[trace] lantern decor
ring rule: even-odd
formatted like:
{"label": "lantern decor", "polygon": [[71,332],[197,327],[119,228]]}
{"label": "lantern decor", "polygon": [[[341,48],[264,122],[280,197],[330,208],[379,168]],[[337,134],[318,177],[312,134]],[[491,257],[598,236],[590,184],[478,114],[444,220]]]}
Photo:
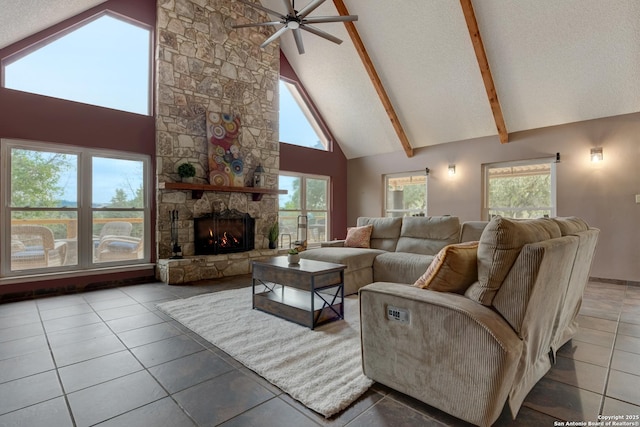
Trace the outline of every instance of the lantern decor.
{"label": "lantern decor", "polygon": [[182,253],[182,249],[178,243],[178,210],[171,210],[170,213],[171,238],[172,255],[169,259],[183,259]]}
{"label": "lantern decor", "polygon": [[254,172],[253,186],[256,187],[264,187],[265,185],[265,171],[263,167],[262,167],[260,163],[256,168]]}

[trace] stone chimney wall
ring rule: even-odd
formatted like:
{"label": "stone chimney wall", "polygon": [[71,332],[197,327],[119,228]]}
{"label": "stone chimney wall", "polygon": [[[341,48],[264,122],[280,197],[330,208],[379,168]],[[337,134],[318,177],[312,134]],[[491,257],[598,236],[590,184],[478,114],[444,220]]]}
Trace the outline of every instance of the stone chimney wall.
{"label": "stone chimney wall", "polygon": [[[276,42],[261,50],[260,43],[271,34],[272,29],[265,27],[249,29],[231,29],[232,24],[262,21],[265,16],[235,0],[158,0],[156,70],[156,108],[157,182],[180,182],[176,167],[182,163],[190,162],[197,168],[194,183],[208,184],[208,147],[206,117],[208,112],[232,114],[240,117],[241,129],[239,138],[244,154],[244,180],[246,186],[251,186],[253,172],[260,162],[267,173],[266,187],[276,189],[279,168],[278,113],[279,46]],[[170,214],[172,210],[178,210],[179,240],[184,256],[194,255],[193,217],[229,208],[248,213],[256,219],[256,251],[267,248],[266,230],[277,220],[278,200],[276,195],[264,195],[261,201],[252,201],[251,194],[244,193],[205,191],[201,199],[193,199],[190,191],[157,189],[157,256],[159,261],[171,257]],[[220,272],[213,272],[211,276],[221,276]]]}

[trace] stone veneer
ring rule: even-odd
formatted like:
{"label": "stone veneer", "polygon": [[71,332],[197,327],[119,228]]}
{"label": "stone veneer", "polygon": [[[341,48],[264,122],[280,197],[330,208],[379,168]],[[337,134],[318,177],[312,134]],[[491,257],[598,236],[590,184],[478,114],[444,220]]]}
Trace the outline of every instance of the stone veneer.
{"label": "stone veneer", "polygon": [[[265,27],[255,29],[232,29],[231,25],[258,21],[265,18],[253,9],[234,0],[158,0],[156,78],[156,128],[157,182],[179,182],[176,170],[179,164],[189,162],[195,165],[197,172],[194,183],[208,184],[208,146],[206,126],[206,112],[235,114],[241,118],[240,141],[244,158],[244,178],[246,186],[250,186],[255,168],[260,162],[266,171],[266,187],[276,188],[279,168],[278,114],[279,47],[275,43],[262,49],[258,46],[273,31]],[[157,194],[157,278],[171,284],[248,273],[252,259],[273,255],[274,250],[268,250],[266,236],[269,226],[277,220],[278,204],[277,196],[265,195],[261,201],[253,201],[248,193],[226,193],[206,191],[201,199],[192,199],[190,191],[159,190]],[[194,257],[193,217],[229,208],[248,213],[256,219],[255,250],[248,253]],[[177,209],[179,220],[179,240],[185,259],[171,261],[170,213]]]}

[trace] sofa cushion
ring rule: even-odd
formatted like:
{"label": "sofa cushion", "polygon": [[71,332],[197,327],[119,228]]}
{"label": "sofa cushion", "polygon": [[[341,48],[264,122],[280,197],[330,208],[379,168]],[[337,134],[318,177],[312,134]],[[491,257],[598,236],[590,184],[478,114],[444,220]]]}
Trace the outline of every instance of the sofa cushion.
{"label": "sofa cushion", "polygon": [[425,272],[413,285],[420,288],[443,292],[451,292],[464,294],[468,287],[477,280],[477,250],[479,242],[475,241],[449,245],[442,249],[436,256]]}
{"label": "sofa cushion", "polygon": [[580,218],[576,217],[557,217],[551,219],[559,226],[562,236],[571,235],[575,234],[575,233],[588,230],[589,228],[588,224]]}
{"label": "sofa cushion", "polygon": [[300,258],[334,263],[346,265],[348,270],[357,270],[363,268],[371,268],[373,264],[375,257],[385,252],[383,251],[374,249],[343,247],[328,247],[324,248],[315,248],[300,252]]}
{"label": "sofa cushion", "polygon": [[394,251],[399,237],[402,223],[402,218],[382,217],[375,218],[371,217],[359,217],[357,220],[357,226],[373,225],[373,229],[370,242],[370,248],[379,249],[387,251]]}
{"label": "sofa cushion", "polygon": [[481,236],[478,249],[478,281],[469,288],[466,295],[470,298],[484,305],[491,305],[494,297],[519,254],[525,244],[537,242],[561,236],[560,228],[553,220],[545,218],[528,220],[519,220],[509,219],[498,216],[493,218],[485,228]]}
{"label": "sofa cushion", "polygon": [[374,281],[393,282],[408,284],[413,284],[425,271],[434,258],[434,255],[428,255],[398,252],[386,252],[377,256],[373,264],[373,275]]}
{"label": "sofa cushion", "polygon": [[362,248],[370,248],[370,240],[371,234],[373,227],[372,225],[365,225],[367,226],[355,227],[349,227],[347,230],[347,234],[346,239],[344,245],[345,247]]}
{"label": "sofa cushion", "polygon": [[395,250],[398,252],[405,252],[429,255],[436,255],[441,249],[449,244],[457,243],[459,241],[460,225],[459,218],[454,216],[436,216],[432,217],[403,217],[402,226],[398,243]]}

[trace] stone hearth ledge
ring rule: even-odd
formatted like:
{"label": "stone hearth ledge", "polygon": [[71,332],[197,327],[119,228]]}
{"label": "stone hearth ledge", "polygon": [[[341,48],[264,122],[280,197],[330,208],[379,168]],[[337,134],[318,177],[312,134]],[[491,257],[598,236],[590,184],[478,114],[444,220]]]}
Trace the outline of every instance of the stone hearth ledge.
{"label": "stone hearth ledge", "polygon": [[169,285],[182,285],[201,280],[214,279],[251,273],[252,260],[262,260],[287,253],[287,249],[264,249],[231,254],[187,256],[181,259],[161,259],[157,261],[156,275],[156,279],[161,281]]}

